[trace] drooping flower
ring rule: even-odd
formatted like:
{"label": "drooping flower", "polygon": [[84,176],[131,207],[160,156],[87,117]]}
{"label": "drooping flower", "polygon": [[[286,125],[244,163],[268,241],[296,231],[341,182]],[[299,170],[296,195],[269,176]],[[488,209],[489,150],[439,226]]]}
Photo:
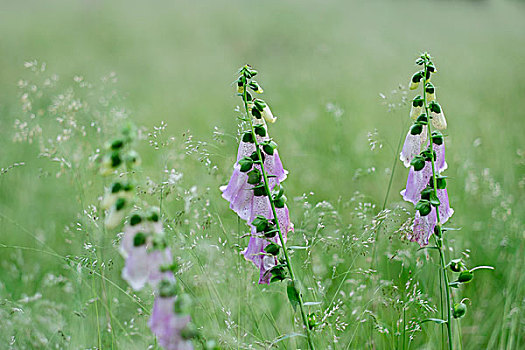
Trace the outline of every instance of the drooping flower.
{"label": "drooping flower", "polygon": [[[242,220],[249,221],[252,216],[252,212],[254,196],[252,188],[255,187],[248,183],[248,174],[241,171],[239,160],[245,157],[250,157],[255,151],[255,144],[241,141],[238,150],[237,161],[234,167],[233,173],[228,184],[220,187],[223,198],[230,202],[230,207]],[[277,150],[275,150],[273,155],[265,155],[264,164],[265,171],[270,178],[275,180],[279,183],[285,180],[288,172],[284,169]],[[269,140],[268,136],[263,137],[257,136],[258,142]],[[259,165],[255,165],[256,168],[260,169]]]}
{"label": "drooping flower", "polygon": [[270,123],[274,123],[277,119],[273,114],[269,106],[267,104],[262,111],[261,114],[265,121]]}
{"label": "drooping flower", "polygon": [[[238,162],[246,157],[251,157],[256,150],[254,143],[240,141],[237,157],[237,162],[234,167],[233,173],[228,184],[220,188],[223,193],[222,196],[230,202],[230,208],[251,226],[251,237],[247,248],[243,253],[246,259],[253,262],[260,271],[260,276],[259,283],[269,283],[270,279],[272,275],[268,271],[277,264],[277,259],[265,253],[264,249],[271,242],[280,245],[279,237],[275,236],[270,238],[263,237],[261,233],[257,233],[256,229],[251,224],[256,216],[262,216],[269,220],[273,220],[273,214],[268,196],[256,196],[253,191],[254,185],[248,182],[249,175],[245,172],[241,172],[241,166]],[[277,150],[274,150],[272,155],[268,154],[264,154],[264,169],[268,177],[268,184],[270,191],[287,178],[287,171],[284,169]],[[288,232],[293,229],[289,216],[288,208],[285,206],[282,208],[276,208],[276,211],[281,231],[285,239]],[[264,137],[257,136],[257,140],[259,144],[270,139],[266,134]],[[260,166],[255,164],[254,169],[261,170]],[[257,125],[265,125],[262,120]]]}
{"label": "drooping flower", "polygon": [[[278,236],[267,238],[258,233],[255,227],[250,224],[251,228],[251,237],[247,248],[243,253],[245,259],[253,262],[256,267],[260,270],[259,284],[269,284],[272,276],[269,270],[278,263],[277,258],[268,254],[263,250],[272,242],[280,246],[280,240]],[[254,197],[253,204],[251,222],[259,215],[264,217],[270,220],[274,218],[268,197],[264,196]],[[277,217],[283,237],[286,241],[288,232],[293,230],[293,225],[290,221],[288,208],[285,206],[282,208],[276,208]]]}
{"label": "drooping flower", "polygon": [[135,290],[141,290],[148,282],[153,288],[163,279],[173,279],[173,272],[163,269],[173,264],[170,248],[161,247],[155,247],[156,243],[155,240],[163,234],[162,222],[143,221],[133,225],[130,224],[125,227],[120,249],[122,254],[126,259],[125,266],[122,272],[122,276],[131,286]]}
{"label": "drooping flower", "polygon": [[[421,192],[428,186],[432,176],[432,165],[430,161],[426,161],[423,169],[417,171],[410,167],[406,187],[401,193],[403,199],[416,205],[421,199]],[[411,240],[418,243],[422,246],[427,245],[429,238],[434,231],[437,221],[436,210],[432,205],[429,215],[423,216],[416,210],[416,214],[413,229],[413,234],[408,237]],[[427,127],[424,125],[421,135],[414,135],[408,134],[400,156],[405,166],[409,166],[413,158],[421,152],[421,147],[424,143],[426,139]],[[443,225],[453,215],[454,209],[450,208],[447,189],[438,189],[436,194],[440,202],[439,209],[440,221]],[[448,168],[445,159],[445,145],[443,141],[440,145],[433,144],[433,149],[436,155],[435,163],[435,173],[439,174]]]}
{"label": "drooping flower", "polygon": [[400,158],[403,163],[406,167],[410,167],[410,163],[414,157],[420,153],[422,144],[426,143],[427,137],[427,127],[423,125],[422,132],[418,135],[414,135],[409,131],[407,134],[402,150],[400,154]]}
{"label": "drooping flower", "polygon": [[150,328],[157,338],[160,345],[166,350],[192,350],[193,348],[191,341],[184,339],[181,333],[188,325],[191,319],[189,315],[182,315],[174,313],[176,296],[164,297],[158,295],[155,299],[154,305],[151,316],[148,322]]}

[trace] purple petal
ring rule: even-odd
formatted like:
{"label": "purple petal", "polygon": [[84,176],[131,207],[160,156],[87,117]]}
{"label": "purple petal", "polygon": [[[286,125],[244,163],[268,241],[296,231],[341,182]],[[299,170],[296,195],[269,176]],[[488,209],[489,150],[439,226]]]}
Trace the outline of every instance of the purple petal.
{"label": "purple petal", "polygon": [[430,237],[434,231],[437,219],[436,218],[436,213],[433,207],[431,211],[427,216],[421,216],[419,212],[416,210],[415,218],[413,226],[413,233],[408,235],[408,237],[411,241],[416,242],[422,247],[428,245]]}
{"label": "purple petal", "polygon": [[[151,235],[162,232],[162,226],[161,222],[154,224],[147,222],[133,226],[126,226],[124,234],[121,243],[121,252],[126,259],[125,266],[122,272],[122,278],[127,281],[134,290],[141,290],[147,282],[154,288],[163,278],[174,278],[171,271],[161,272],[161,267],[172,265],[172,257],[170,249],[156,250],[152,249]],[[145,244],[136,247],[133,243],[135,235],[140,232],[150,234]]]}
{"label": "purple petal", "polygon": [[443,224],[447,222],[449,218],[453,215],[454,211],[449,205],[449,201],[447,189],[442,189],[444,190],[437,190],[437,195],[440,201],[439,211],[440,219],[441,223]]}
{"label": "purple petal", "polygon": [[[234,212],[238,214],[240,218],[247,221],[250,220],[254,197],[252,189],[254,186],[247,183],[248,175],[240,171],[240,167],[237,162],[234,167],[233,173],[228,184],[220,188],[223,193],[223,198],[230,202],[230,207]],[[265,170],[268,176],[274,176],[269,178],[270,190],[277,184],[285,180],[288,172],[284,169],[277,150],[273,155],[266,155],[264,164]],[[237,159],[238,160],[246,156],[250,156],[255,150],[255,144],[240,142]],[[259,169],[261,167],[255,166]],[[267,137],[261,139],[267,139]]]}
{"label": "purple petal", "polygon": [[406,188],[400,192],[404,200],[411,202],[415,205],[421,198],[421,192],[427,185],[432,175],[431,162],[426,162],[425,167],[419,171],[415,171],[411,166],[407,180]]}
{"label": "purple petal", "polygon": [[424,125],[421,134],[417,135],[412,135],[409,130],[407,134],[402,150],[400,154],[400,159],[406,167],[410,167],[410,163],[415,156],[421,152],[421,146],[427,138],[427,127]]}
{"label": "purple petal", "polygon": [[[243,253],[246,260],[252,261],[260,271],[260,276],[259,283],[262,284],[264,283],[268,284],[272,274],[266,272],[277,263],[277,258],[263,255],[265,247],[272,242],[281,245],[281,243],[278,235],[272,238],[267,238],[261,237],[256,231],[255,227],[251,226],[251,236],[248,247],[246,249]],[[255,197],[252,217],[250,223],[257,215],[261,215],[269,219],[273,219],[273,214],[268,197]],[[293,230],[293,225],[290,221],[288,208],[286,206],[282,208],[276,208],[276,211],[279,224],[284,240],[286,241],[288,232]]]}
{"label": "purple petal", "polygon": [[184,340],[181,335],[181,331],[187,326],[191,319],[189,315],[178,315],[174,313],[174,304],[177,297],[157,297],[156,296],[152,313],[148,325],[157,338],[160,345],[166,350],[192,350],[193,348],[191,341]]}
{"label": "purple petal", "polygon": [[[265,255],[264,248],[269,244],[269,240],[265,238],[258,237],[256,230],[252,226],[252,235],[249,242],[248,246],[243,253],[246,260],[253,262],[256,267],[260,270],[259,284],[269,284],[269,282],[272,274],[267,272],[274,266],[277,265],[278,262],[276,258],[271,256]],[[270,240],[275,242],[275,238]]]}

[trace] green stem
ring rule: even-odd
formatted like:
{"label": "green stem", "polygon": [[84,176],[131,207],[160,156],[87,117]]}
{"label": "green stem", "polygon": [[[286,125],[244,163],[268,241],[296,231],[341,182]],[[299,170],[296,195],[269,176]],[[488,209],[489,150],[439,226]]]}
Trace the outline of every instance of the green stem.
{"label": "green stem", "polygon": [[[444,243],[441,228],[441,223],[439,213],[439,205],[436,209],[437,226],[440,233],[440,236],[436,238],[440,257],[440,263],[443,276],[443,284],[445,285],[447,314],[447,326],[448,344],[449,350],[453,350],[452,326],[451,321],[452,323],[450,296],[450,289],[448,277],[446,270],[444,251]],[[425,56],[424,63],[423,90],[423,96],[425,112],[427,116],[428,123],[427,124],[427,130],[429,141],[429,145],[431,156],[432,176],[434,193],[437,197],[437,185],[434,154],[432,137],[431,122],[426,97],[426,80],[428,68],[428,58]]]}
{"label": "green stem", "polygon": [[[261,152],[255,131],[252,118],[249,112],[247,97],[247,83],[243,87],[243,100],[247,118],[249,121],[251,133],[254,141],[255,147],[259,161],[259,164],[261,168],[261,172],[263,176],[265,192],[268,197],[272,211],[279,238],[286,263],[291,279],[295,286],[297,285],[295,275],[288,252],[287,246],[280,227],[275,205],[270,196],[271,192],[269,187],[269,183],[262,159]],[[311,350],[315,350],[311,336],[302,296],[300,292],[298,292],[299,306],[308,344]]]}

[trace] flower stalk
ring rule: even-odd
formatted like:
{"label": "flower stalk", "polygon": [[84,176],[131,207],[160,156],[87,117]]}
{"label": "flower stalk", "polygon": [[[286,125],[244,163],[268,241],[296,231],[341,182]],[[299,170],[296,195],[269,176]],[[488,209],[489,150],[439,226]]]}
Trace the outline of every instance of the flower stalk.
{"label": "flower stalk", "polygon": [[[443,277],[439,282],[443,284],[440,288],[445,291],[446,299],[447,317],[446,321],[448,344],[449,349],[452,350],[453,348],[451,306],[451,289],[449,282],[445,261],[444,242],[441,219],[438,208],[436,208],[436,215],[437,223],[434,230],[436,234],[435,238],[440,258],[440,267],[442,271]],[[436,158],[433,156],[431,157],[432,179],[432,186],[435,194],[437,198],[438,189],[437,186],[436,166],[435,162]],[[423,83],[423,104],[426,116],[430,116],[429,109],[427,102],[427,96],[434,96],[433,90],[434,89],[432,85],[432,93],[430,94],[426,91],[427,87]],[[432,136],[432,122],[427,124],[428,129],[427,133],[429,142],[429,147],[431,154],[434,155],[434,150]],[[427,53],[423,55],[424,76],[426,77],[429,73],[429,65],[433,66]]]}
{"label": "flower stalk", "polygon": [[[288,296],[295,309],[298,304],[308,345],[311,350],[315,349],[312,338],[302,295],[297,287],[298,283],[286,244],[286,240],[282,229],[278,219],[278,215],[276,207],[276,203],[279,199],[275,200],[272,196],[268,175],[264,165],[264,159],[261,150],[261,146],[264,148],[268,143],[263,145],[258,141],[256,129],[253,120],[251,109],[258,108],[257,103],[261,104],[262,110],[259,111],[261,117],[271,123],[275,122],[275,118],[266,104],[260,100],[249,101],[248,94],[248,86],[252,87],[255,86],[260,89],[251,89],[257,92],[262,91],[258,84],[249,80],[257,73],[247,65],[241,69],[241,76],[238,82],[238,90],[242,95],[247,121],[249,125],[249,130],[251,134],[251,138],[255,146],[255,150],[257,157],[256,163],[260,166],[261,173],[263,181],[264,195],[268,197],[275,224],[275,228],[278,236],[284,258],[284,264],[288,271],[290,280],[288,286]],[[254,104],[250,109],[250,103]],[[259,113],[256,110],[255,114]]]}

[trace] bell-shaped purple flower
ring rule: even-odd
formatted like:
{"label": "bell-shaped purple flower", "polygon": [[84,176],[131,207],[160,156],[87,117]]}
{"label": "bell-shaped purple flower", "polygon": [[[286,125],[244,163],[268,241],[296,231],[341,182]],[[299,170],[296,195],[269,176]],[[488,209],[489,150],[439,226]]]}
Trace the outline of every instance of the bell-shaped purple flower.
{"label": "bell-shaped purple flower", "polygon": [[135,290],[141,290],[148,282],[153,288],[163,279],[172,279],[174,274],[170,271],[162,272],[162,267],[169,267],[172,263],[172,257],[171,252],[168,248],[158,249],[154,249],[153,244],[153,236],[162,233],[162,223],[145,221],[136,225],[128,225],[125,227],[120,249],[122,254],[126,259],[125,266],[122,272],[122,276],[130,285]]}
{"label": "bell-shaped purple flower", "polygon": [[[259,215],[264,217],[270,220],[274,218],[269,199],[267,196],[255,196],[253,189],[254,185],[248,183],[248,175],[240,171],[240,166],[238,162],[242,158],[251,156],[255,149],[255,144],[240,141],[237,157],[237,163],[235,164],[232,176],[228,184],[221,187],[222,197],[230,202],[230,208],[236,212],[240,218],[246,221],[251,227],[251,237],[247,248],[243,253],[246,259],[253,262],[260,271],[260,276],[259,283],[269,283],[271,275],[268,271],[277,264],[277,259],[265,253],[264,249],[271,241],[280,245],[279,237],[266,238],[256,232],[256,230],[251,224],[254,219]],[[287,171],[284,169],[277,150],[271,155],[265,154],[264,165],[264,169],[268,177],[268,184],[270,191],[287,178]],[[285,205],[283,208],[276,208],[277,218],[284,238],[286,239],[287,233],[294,228],[290,221],[288,209]],[[260,143],[269,139],[268,135],[264,137],[257,136],[257,141]],[[259,165],[254,165],[255,168],[261,170]],[[264,121],[260,123],[264,126]]]}
{"label": "bell-shaped purple flower", "polygon": [[[247,174],[240,171],[240,166],[238,161],[244,157],[249,157],[255,150],[255,144],[241,141],[238,150],[237,161],[234,167],[233,173],[228,184],[220,188],[223,193],[223,198],[230,202],[230,207],[234,212],[238,214],[241,219],[249,221],[252,213],[254,195],[253,194],[253,185],[247,183],[248,178]],[[273,155],[265,155],[264,166],[266,173],[272,179],[277,180],[273,182],[279,183],[285,180],[288,172],[284,169],[277,150],[275,150]],[[257,136],[258,142],[268,140],[268,136],[263,137]],[[260,168],[256,164],[255,167]]]}
{"label": "bell-shaped purple flower", "polygon": [[[427,161],[423,169],[419,171],[415,171],[413,167],[410,167],[406,188],[401,193],[403,199],[416,205],[421,200],[421,193],[427,186],[432,176],[432,167],[431,162]],[[433,232],[437,221],[435,209],[433,206],[428,216],[421,216],[417,211],[413,228],[413,234],[409,236],[409,239],[420,244],[422,246],[427,245],[429,238]],[[421,152],[421,145],[423,141],[419,139],[420,135],[415,135],[417,138],[409,134],[406,139],[405,144],[401,153],[401,159],[405,165],[410,165],[411,159]],[[437,196],[440,201],[439,211],[440,221],[443,225],[451,217],[454,212],[449,204],[448,193],[446,189],[437,189]],[[441,145],[433,144],[433,148],[436,154],[435,167],[436,174],[439,174],[447,168],[447,164],[445,160],[445,146],[443,142]],[[427,130],[426,125],[421,132],[426,134]]]}
{"label": "bell-shaped purple flower", "polygon": [[153,309],[148,325],[157,338],[160,345],[166,350],[192,350],[193,348],[191,341],[186,340],[182,337],[181,333],[187,326],[191,319],[189,315],[180,315],[175,313],[174,311],[176,296],[166,297],[156,296]]}
{"label": "bell-shaped purple flower", "polygon": [[[256,232],[256,228],[251,225],[251,237],[247,248],[243,253],[246,260],[252,261],[260,271],[259,284],[269,284],[272,274],[268,271],[278,263],[277,259],[273,256],[268,255],[264,250],[271,242],[281,245],[278,235],[271,238],[266,238]],[[273,213],[270,205],[269,198],[265,196],[255,197],[253,203],[251,222],[259,215],[266,217],[268,219],[273,219]],[[283,238],[286,240],[288,231],[293,231],[293,225],[290,221],[288,208],[285,206],[282,208],[276,208],[276,211],[280,229],[283,234]]]}

